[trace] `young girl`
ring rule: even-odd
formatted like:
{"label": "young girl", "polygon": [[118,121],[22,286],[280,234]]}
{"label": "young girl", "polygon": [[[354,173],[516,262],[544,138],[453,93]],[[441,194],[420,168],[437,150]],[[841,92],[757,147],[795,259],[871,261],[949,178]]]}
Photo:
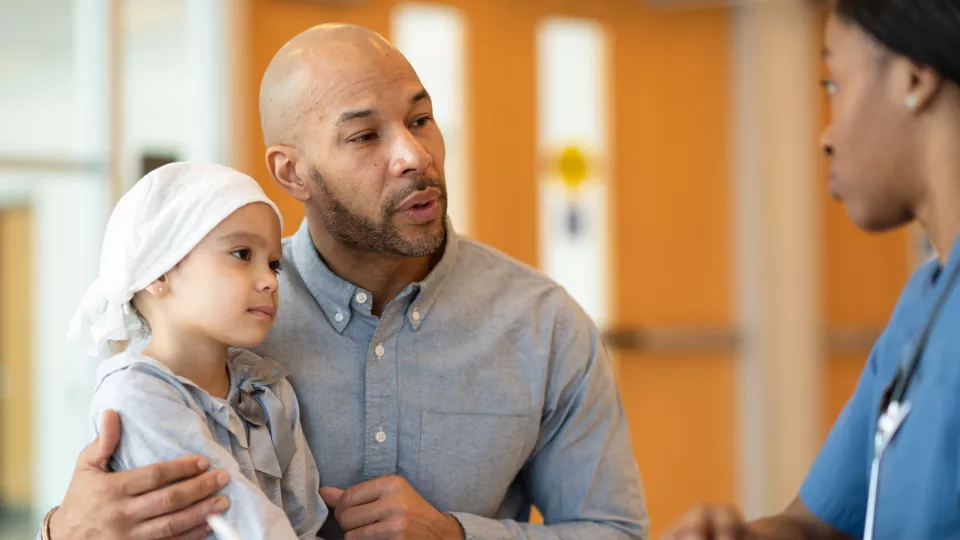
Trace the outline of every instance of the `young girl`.
{"label": "young girl", "polygon": [[201,163],[173,163],[144,176],[117,204],[106,229],[98,279],[91,285],[70,327],[69,338],[93,355],[101,355],[114,344],[151,339],[141,353],[119,352],[100,365],[90,418],[94,431],[105,410],[116,410],[122,418],[122,438],[110,466],[118,471],[188,455],[205,455],[213,467],[228,470],[232,481],[222,491],[231,503],[224,517],[247,540],[314,539],[328,512],[318,494],[319,475],[301,428],[297,401],[282,365],[237,347],[253,347],[263,341],[276,316],[281,252],[281,216],[254,179],[224,166]]}

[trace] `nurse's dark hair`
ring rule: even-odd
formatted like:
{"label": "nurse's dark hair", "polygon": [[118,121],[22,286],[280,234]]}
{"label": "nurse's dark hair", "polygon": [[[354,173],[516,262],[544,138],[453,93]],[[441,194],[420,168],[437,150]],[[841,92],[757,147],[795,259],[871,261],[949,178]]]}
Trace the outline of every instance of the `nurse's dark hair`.
{"label": "nurse's dark hair", "polygon": [[960,0],[834,0],[832,10],[841,18],[854,23],[889,49],[919,64],[933,69],[946,79],[960,85]]}

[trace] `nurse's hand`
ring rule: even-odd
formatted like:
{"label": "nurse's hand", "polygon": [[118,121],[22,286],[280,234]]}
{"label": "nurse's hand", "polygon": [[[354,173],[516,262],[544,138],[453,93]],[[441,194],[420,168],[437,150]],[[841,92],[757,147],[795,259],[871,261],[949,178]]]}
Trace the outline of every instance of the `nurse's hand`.
{"label": "nurse's hand", "polygon": [[729,506],[698,506],[691,510],[663,536],[663,540],[752,540],[759,537],[750,535],[743,517],[737,509]]}
{"label": "nurse's hand", "polygon": [[850,537],[833,528],[821,520],[806,507],[798,496],[784,511],[779,514],[746,523],[737,509],[729,506],[699,506],[690,511],[664,536],[664,540],[852,540]]}
{"label": "nurse's hand", "polygon": [[204,539],[209,533],[205,517],[226,511],[228,503],[225,497],[211,497],[230,481],[226,471],[209,471],[210,463],[205,458],[193,456],[123,472],[109,472],[109,461],[120,439],[120,419],[114,411],[107,411],[104,416],[99,437],[81,452],[63,504],[53,513],[50,522],[50,540],[64,540],[94,538],[105,540],[129,540]]}

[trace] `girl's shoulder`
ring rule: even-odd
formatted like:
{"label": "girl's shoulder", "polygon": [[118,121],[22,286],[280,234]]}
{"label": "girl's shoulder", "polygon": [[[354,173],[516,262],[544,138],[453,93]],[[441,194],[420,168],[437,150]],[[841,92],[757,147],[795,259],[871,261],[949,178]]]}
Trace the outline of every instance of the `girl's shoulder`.
{"label": "girl's shoulder", "polygon": [[98,369],[93,399],[94,408],[108,409],[117,407],[127,402],[135,402],[144,401],[147,397],[180,403],[194,409],[201,409],[189,388],[186,381],[176,375],[163,363],[150,357],[130,352],[123,352],[103,361]]}

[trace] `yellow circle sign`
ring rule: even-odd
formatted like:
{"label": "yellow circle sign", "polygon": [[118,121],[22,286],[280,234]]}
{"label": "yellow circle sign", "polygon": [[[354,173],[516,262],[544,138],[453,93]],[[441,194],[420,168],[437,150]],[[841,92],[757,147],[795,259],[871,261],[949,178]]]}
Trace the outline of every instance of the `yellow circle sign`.
{"label": "yellow circle sign", "polygon": [[575,147],[567,147],[562,150],[559,159],[559,169],[560,175],[565,185],[570,188],[576,188],[584,181],[587,175],[587,165],[585,157],[581,151]]}

